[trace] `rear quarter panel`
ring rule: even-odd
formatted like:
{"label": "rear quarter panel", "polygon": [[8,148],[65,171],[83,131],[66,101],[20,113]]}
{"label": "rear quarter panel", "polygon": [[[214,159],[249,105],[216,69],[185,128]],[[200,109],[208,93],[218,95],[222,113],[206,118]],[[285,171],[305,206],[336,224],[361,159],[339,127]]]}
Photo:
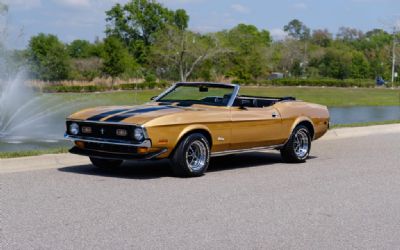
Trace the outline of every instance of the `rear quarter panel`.
{"label": "rear quarter panel", "polygon": [[313,125],[314,131],[314,140],[319,138],[324,135],[327,131],[329,127],[329,112],[326,106],[300,101],[291,101],[289,102],[281,102],[274,105],[275,107],[280,113],[282,120],[282,130],[287,136],[288,139],[293,130],[300,122],[304,121],[308,121]]}

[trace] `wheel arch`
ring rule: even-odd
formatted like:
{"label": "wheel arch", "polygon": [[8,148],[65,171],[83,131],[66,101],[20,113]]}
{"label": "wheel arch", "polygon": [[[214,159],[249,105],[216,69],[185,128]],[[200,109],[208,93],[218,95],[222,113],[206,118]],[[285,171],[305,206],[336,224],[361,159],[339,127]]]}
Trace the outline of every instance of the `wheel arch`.
{"label": "wheel arch", "polygon": [[314,140],[315,132],[314,124],[313,123],[311,119],[307,117],[300,117],[296,119],[292,126],[290,131],[290,135],[288,136],[292,135],[292,134],[294,130],[297,126],[302,125],[308,128],[310,133],[311,139]]}
{"label": "wheel arch", "polygon": [[209,146],[210,150],[211,150],[213,143],[211,132],[206,126],[202,125],[191,125],[182,130],[178,137],[177,141],[173,149],[170,154],[171,157],[175,152],[176,149],[183,139],[187,137],[189,135],[195,133],[199,133],[205,136],[209,143]]}

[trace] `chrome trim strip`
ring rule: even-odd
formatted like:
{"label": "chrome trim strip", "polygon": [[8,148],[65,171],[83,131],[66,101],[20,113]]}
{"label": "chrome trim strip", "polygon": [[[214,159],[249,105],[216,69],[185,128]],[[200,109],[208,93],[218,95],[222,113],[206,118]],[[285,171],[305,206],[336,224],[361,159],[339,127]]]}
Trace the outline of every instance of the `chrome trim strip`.
{"label": "chrome trim strip", "polygon": [[127,143],[122,141],[110,140],[102,140],[102,139],[86,137],[87,138],[76,136],[71,136],[66,134],[64,137],[67,140],[74,141],[72,142],[78,141],[94,143],[108,144],[113,145],[125,146],[136,147],[142,147],[151,148],[151,142],[150,140],[146,140],[139,144]]}
{"label": "chrome trim strip", "polygon": [[150,160],[155,158],[167,152],[168,150],[169,149],[165,148],[163,149],[159,152],[155,154],[150,155],[150,156],[145,158],[146,160]]}
{"label": "chrome trim strip", "polygon": [[120,122],[112,122],[96,121],[79,120],[77,119],[66,119],[66,121],[72,122],[89,123],[99,124],[108,125],[118,125],[129,126],[144,127],[141,125],[135,124],[131,124]]}
{"label": "chrome trim strip", "polygon": [[154,98],[153,102],[157,102],[166,95],[170,93],[174,88],[175,90],[175,88],[177,84],[173,84],[172,86],[168,88],[163,92],[155,98]]}
{"label": "chrome trim strip", "polygon": [[240,86],[238,85],[233,85],[235,86],[234,89],[233,93],[227,105],[227,107],[232,107],[237,96],[239,92],[240,88]]}
{"label": "chrome trim strip", "polygon": [[281,147],[285,145],[283,144],[279,144],[281,145],[275,145],[264,147],[258,147],[246,149],[230,150],[225,151],[217,152],[211,154],[212,157],[217,156],[222,156],[239,153],[244,153],[258,151],[272,149],[276,149]]}
{"label": "chrome trim strip", "polygon": [[181,83],[176,83],[174,84],[169,88],[163,92],[153,100],[153,102],[157,102],[172,91],[178,86],[183,85],[198,85],[205,84],[219,86],[224,86],[233,87],[234,89],[231,97],[228,103],[227,107],[231,107],[233,104],[238,94],[240,87],[239,85],[235,84],[222,83],[202,82],[187,82],[189,83],[179,82]]}

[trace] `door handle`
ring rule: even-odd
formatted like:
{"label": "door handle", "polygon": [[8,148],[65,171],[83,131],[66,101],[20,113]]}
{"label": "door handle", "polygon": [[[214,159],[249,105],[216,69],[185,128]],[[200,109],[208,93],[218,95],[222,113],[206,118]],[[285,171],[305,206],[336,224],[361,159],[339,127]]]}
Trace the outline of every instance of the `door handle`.
{"label": "door handle", "polygon": [[272,112],[272,117],[275,118],[279,116],[274,112],[273,114]]}

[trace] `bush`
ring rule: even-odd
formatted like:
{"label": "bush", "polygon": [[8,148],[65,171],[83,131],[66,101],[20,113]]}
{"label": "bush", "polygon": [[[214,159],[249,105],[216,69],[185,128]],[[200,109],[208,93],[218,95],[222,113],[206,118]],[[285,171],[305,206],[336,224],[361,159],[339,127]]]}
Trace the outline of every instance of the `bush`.
{"label": "bush", "polygon": [[79,86],[74,86],[54,85],[46,86],[42,88],[42,92],[47,93],[66,93],[68,92],[77,93],[100,92],[114,90],[136,90],[150,89],[159,88],[163,89],[169,86],[169,83],[165,81],[158,82],[154,82],[134,83],[123,84],[111,86],[101,85]]}
{"label": "bush", "polygon": [[367,80],[363,79],[350,79],[342,80],[325,78],[319,79],[310,79],[288,78],[282,78],[284,79],[264,80],[254,80],[245,82],[242,80],[236,80],[232,82],[237,83],[243,85],[256,85],[279,86],[305,86],[326,87],[359,87],[370,88],[375,87],[375,81],[368,79]]}

